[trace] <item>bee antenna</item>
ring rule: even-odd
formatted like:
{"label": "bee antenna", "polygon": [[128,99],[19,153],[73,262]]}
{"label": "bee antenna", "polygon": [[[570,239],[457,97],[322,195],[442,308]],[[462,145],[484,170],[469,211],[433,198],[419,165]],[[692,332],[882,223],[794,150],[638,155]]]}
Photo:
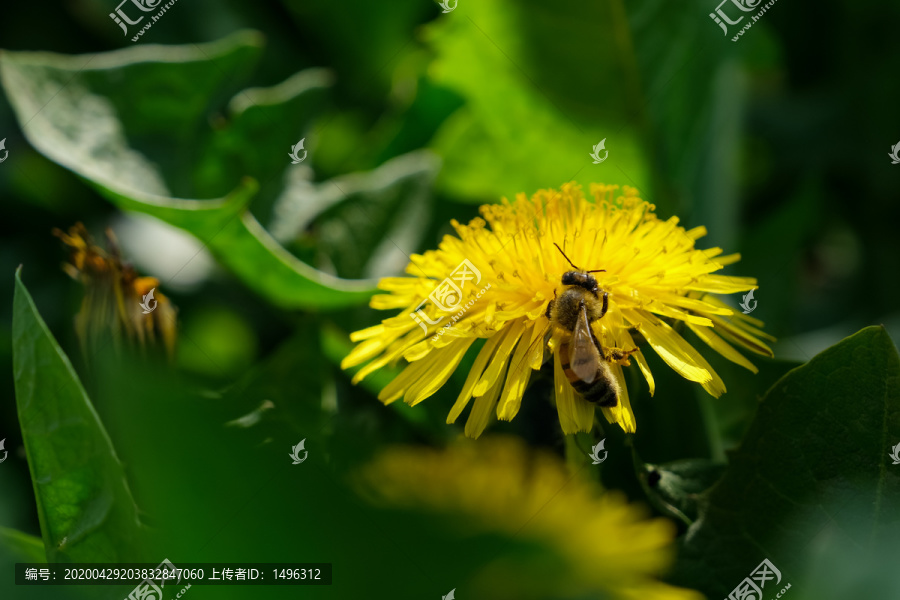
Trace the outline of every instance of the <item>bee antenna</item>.
{"label": "bee antenna", "polygon": [[560,246],[554,242],[554,244],[560,252],[573,268],[574,269],[580,271],[580,269],[576,266],[572,262],[566,255],[562,248],[560,248]]}
{"label": "bee antenna", "polygon": [[587,273],[604,272],[606,272],[606,269],[596,269],[598,270],[593,270],[587,271]]}

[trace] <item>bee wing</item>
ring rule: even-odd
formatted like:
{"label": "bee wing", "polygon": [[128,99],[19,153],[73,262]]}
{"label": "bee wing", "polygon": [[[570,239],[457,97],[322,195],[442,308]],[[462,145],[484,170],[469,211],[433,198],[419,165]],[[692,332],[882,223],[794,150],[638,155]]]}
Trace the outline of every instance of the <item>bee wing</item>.
{"label": "bee wing", "polygon": [[595,379],[601,360],[599,351],[595,343],[587,315],[586,307],[582,306],[573,333],[572,341],[570,345],[570,353],[569,360],[572,370],[579,379],[587,383],[592,383]]}

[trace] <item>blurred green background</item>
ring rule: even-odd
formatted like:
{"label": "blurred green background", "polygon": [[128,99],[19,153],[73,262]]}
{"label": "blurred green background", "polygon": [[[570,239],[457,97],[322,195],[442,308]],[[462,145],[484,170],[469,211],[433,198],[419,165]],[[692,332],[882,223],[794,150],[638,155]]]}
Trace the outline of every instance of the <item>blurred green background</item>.
{"label": "blurred green background", "polygon": [[[71,359],[121,459],[143,521],[157,534],[146,561],[333,561],[336,585],[330,588],[191,588],[190,597],[438,597],[469,580],[516,539],[457,539],[443,524],[372,509],[346,489],[345,476],[389,443],[444,444],[462,434],[443,420],[466,374],[462,368],[440,393],[417,407],[383,406],[374,398],[389,374],[355,388],[337,364],[350,348],[347,334],[388,316],[363,304],[372,279],[400,273],[410,254],[436,247],[453,218],[465,223],[486,203],[574,180],[637,186],[664,219],[676,214],[686,228],[705,225],[710,233],[698,245],[743,254],[727,273],[758,277],[756,316],[779,341],[755,377],[703,351],[730,388],[718,402],[654,364],[659,390],[652,402],[635,377],[636,457],[653,465],[684,459],[723,461],[750,428],[757,401],[784,373],[867,325],[882,324],[895,341],[900,333],[897,278],[900,169],[887,155],[900,138],[898,53],[892,50],[900,8],[895,5],[778,2],[734,44],[709,17],[714,1],[547,2],[465,1],[446,15],[435,2],[178,1],[134,44],[109,17],[113,1],[85,0],[8,6],[0,23],[4,86],[0,102],[0,134],[10,155],[1,165],[0,354],[12,366],[13,276],[16,266],[51,332]],[[84,357],[72,327],[84,290],[59,269],[67,253],[50,231],[82,221],[99,239],[109,226],[140,273],[155,276],[178,309],[179,344],[174,365],[103,351]],[[41,536],[10,376],[0,388],[0,435],[11,455],[0,467],[0,526]],[[232,217],[245,206],[288,252],[322,272],[363,283],[318,289],[295,272],[273,268]],[[562,456],[564,439],[537,382],[516,421],[490,426]],[[796,556],[768,557],[800,578],[808,556],[818,556],[815,581],[830,576],[822,561],[856,565],[849,582],[871,579],[875,563],[841,555],[840,536],[824,537]],[[645,495],[630,455],[624,451],[604,466],[602,481],[669,515]],[[682,586],[725,594],[758,563],[749,557],[709,582],[680,566],[673,577]],[[207,214],[158,206],[151,193],[165,198],[230,199]],[[9,598],[80,597],[72,589],[26,590],[12,586],[6,562],[0,587]],[[92,63],[16,53],[30,50],[76,55],[122,49],[131,53]],[[305,437],[312,468],[291,467],[285,454]],[[794,598],[839,598],[837,585],[789,591]],[[608,426],[581,443],[609,436],[607,448],[628,446],[620,432]],[[295,168],[286,154],[302,137],[309,157]],[[602,138],[610,157],[596,166],[587,155]],[[890,580],[866,597],[897,592]],[[897,510],[896,500],[885,497],[883,511]]]}

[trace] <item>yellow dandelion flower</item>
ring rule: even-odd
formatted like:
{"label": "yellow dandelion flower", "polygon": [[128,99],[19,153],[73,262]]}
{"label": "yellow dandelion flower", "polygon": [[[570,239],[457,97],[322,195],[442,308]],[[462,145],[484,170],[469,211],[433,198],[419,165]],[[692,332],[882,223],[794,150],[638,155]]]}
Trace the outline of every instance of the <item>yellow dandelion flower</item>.
{"label": "yellow dandelion flower", "polygon": [[[663,221],[655,213],[655,206],[639,198],[635,189],[626,186],[616,198],[617,186],[592,184],[590,200],[574,182],[556,190],[541,190],[530,199],[521,193],[514,202],[481,206],[481,216],[464,225],[452,221],[458,236],[445,236],[437,250],[412,256],[404,277],[383,278],[378,287],[390,293],[372,297],[371,306],[377,309],[403,309],[403,313],[350,335],[358,344],[342,362],[343,369],[366,363],[354,376],[354,384],[376,370],[405,358],[409,365],[378,395],[385,404],[401,398],[414,406],[441,388],[476,341],[484,340],[446,422],[453,423],[474,398],[464,432],[472,438],[481,434],[494,412],[499,419],[512,420],[518,412],[532,371],[541,367],[547,349],[552,354],[557,411],[564,434],[590,430],[598,404],[607,420],[632,433],[637,429],[622,369],[634,358],[653,395],[656,383],[639,345],[645,341],[673,370],[717,397],[726,391],[725,384],[702,355],[671,326],[679,321],[722,356],[756,373],[756,367],[731,344],[761,355],[772,356],[760,321],[732,310],[714,295],[747,291],[757,287],[755,278],[720,275],[715,272],[739,260],[739,254],[723,255],[721,248],[699,249],[694,243],[707,232],[703,227],[684,230],[676,216]],[[568,321],[547,307],[557,298],[571,299],[573,287],[591,305],[584,308],[587,324],[579,330],[581,308]],[[597,377],[589,375],[596,363]]]}
{"label": "yellow dandelion flower", "polygon": [[[506,598],[561,597],[588,596],[592,591],[616,600],[702,600],[703,596],[694,591],[663,584],[658,579],[673,563],[676,526],[664,518],[647,518],[645,510],[627,501],[621,492],[605,492],[594,482],[569,472],[560,458],[542,451],[533,452],[515,438],[496,437],[478,443],[462,442],[442,451],[418,447],[396,447],[385,450],[355,476],[356,485],[369,501],[379,506],[424,511],[451,517],[462,517],[466,527],[454,528],[462,536],[499,534],[548,549],[553,556],[537,555],[530,560],[519,553],[486,566],[483,572],[466,585],[476,597]],[[553,564],[549,573],[546,564]]]}
{"label": "yellow dandelion flower", "polygon": [[[111,230],[106,230],[108,251],[95,245],[92,238],[82,223],[76,223],[67,233],[57,229],[52,230],[70,249],[69,263],[63,265],[64,270],[74,279],[79,280],[85,287],[85,296],[75,322],[76,332],[87,357],[89,348],[103,344],[102,339],[110,333],[115,343],[123,331],[127,339],[142,345],[155,343],[157,335],[161,338],[170,357],[174,354],[176,339],[176,310],[167,297],[158,291],[159,282],[156,278],[139,276],[133,266],[122,260],[116,239]],[[141,305],[145,298],[149,311],[144,310]]]}

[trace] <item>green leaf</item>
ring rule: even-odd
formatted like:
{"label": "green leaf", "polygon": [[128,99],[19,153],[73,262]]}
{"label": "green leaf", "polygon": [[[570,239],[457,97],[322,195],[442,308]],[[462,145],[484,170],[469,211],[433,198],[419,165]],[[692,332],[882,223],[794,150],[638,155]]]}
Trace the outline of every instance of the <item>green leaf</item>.
{"label": "green leaf", "polygon": [[[695,218],[710,227],[712,244],[733,245],[739,218],[736,184],[740,115],[745,88],[730,42],[724,44],[721,32],[711,20],[696,17],[710,12],[702,0],[679,3],[642,0],[589,3],[567,0],[554,2],[491,0],[462,7],[430,28],[428,38],[439,57],[428,70],[434,81],[465,97],[466,106],[447,120],[433,144],[448,157],[439,184],[447,191],[477,201],[550,187],[575,178],[583,186],[592,181],[633,185],[665,212]],[[591,146],[605,138],[608,160],[595,165],[588,156]]]}
{"label": "green leaf", "polygon": [[900,531],[900,469],[892,465],[888,455],[892,446],[900,441],[900,358],[892,341],[882,327],[869,327],[846,339],[784,376],[768,391],[740,448],[732,454],[724,477],[702,499],[702,513],[685,538],[674,580],[698,588],[710,597],[726,597],[765,557],[773,562],[787,580],[796,583],[813,542],[826,529],[837,529],[848,543],[862,550],[890,542],[896,550],[896,537]]}
{"label": "green leaf", "polygon": [[738,152],[746,86],[741,66],[733,57],[738,50],[707,15],[715,9],[705,0],[689,0],[685,2],[665,2],[657,0],[616,1],[628,15],[628,27],[620,30],[633,47],[636,85],[640,90],[633,108],[636,121],[646,126],[654,176],[662,182],[652,198],[662,209],[707,226],[710,232],[709,244],[732,249],[741,226],[740,201],[737,183],[739,157]]}
{"label": "green leaf", "polygon": [[[273,181],[279,185],[283,174],[294,171],[288,154],[290,149],[303,138],[305,149],[310,149],[314,139],[304,137],[311,122],[325,107],[328,92],[333,82],[333,75],[325,69],[305,69],[272,87],[245,89],[234,96],[227,106],[227,119],[217,120],[214,135],[209,139],[196,168],[194,179],[197,187],[206,196],[221,195],[230,190],[237,175],[249,175],[262,182]],[[308,154],[309,163],[314,161],[316,153],[313,147]]]}
{"label": "green leaf", "polygon": [[0,578],[0,598],[21,598],[26,597],[30,600],[84,600],[82,593],[74,587],[65,588],[50,586],[40,588],[32,587],[27,590],[27,595],[21,586],[15,585],[15,579],[12,575],[15,563],[47,563],[46,554],[43,541],[38,537],[13,529],[0,527],[0,568],[9,575]]}
{"label": "green leaf", "polygon": [[[244,31],[210,44],[162,47],[146,46],[104,53],[71,56],[44,52],[2,52],[0,64],[3,86],[27,139],[41,153],[100,187],[122,190],[138,190],[147,194],[185,198],[193,197],[192,168],[201,145],[210,135],[208,117],[215,104],[222,101],[234,79],[248,70],[262,49],[261,35]],[[246,173],[233,173],[225,189],[233,188]]]}
{"label": "green leaf", "polygon": [[47,560],[51,562],[117,562],[140,561],[138,550],[142,534],[135,504],[124,475],[124,471],[107,434],[68,358],[52,336],[20,278],[21,268],[17,271],[13,310],[13,357],[16,403],[37,505],[37,509]]}
{"label": "green leaf", "polygon": [[[346,281],[307,266],[278,244],[246,208],[259,186],[245,176],[255,176],[266,184],[290,166],[288,140],[299,141],[317,113],[329,76],[320,70],[295,76],[274,88],[245,90],[230,102],[232,120],[211,131],[207,119],[232,78],[240,74],[260,49],[259,34],[243,31],[217,43],[174,47],[142,47],[101,54],[76,56],[9,51],[0,55],[0,75],[19,122],[30,143],[44,155],[86,179],[119,208],[148,214],[196,235],[221,262],[251,288],[277,306],[287,309],[310,308],[338,308],[366,302],[375,288],[373,281]],[[188,200],[180,198],[223,196],[214,200]],[[194,169],[197,154],[203,157]]]}
{"label": "green leaf", "polygon": [[[719,356],[707,354],[711,365],[726,383],[728,392],[719,398],[713,398],[701,389],[695,390],[695,394],[711,422],[711,435],[717,437],[717,444],[712,455],[714,459],[725,462],[725,451],[738,447],[752,421],[760,400],[772,385],[792,369],[801,365],[797,362],[753,356],[751,360],[758,367],[758,372],[754,373]],[[694,339],[693,332],[688,337]]]}
{"label": "green leaf", "polygon": [[285,244],[292,242],[306,243],[331,260],[337,273],[345,277],[363,277],[381,273],[402,271],[410,261],[403,249],[418,247],[431,211],[431,189],[441,161],[430,152],[420,151],[399,156],[368,172],[350,174],[315,184],[301,175],[305,171],[299,170],[277,202],[271,230],[276,239]]}
{"label": "green leaf", "polygon": [[23,562],[41,563],[46,561],[46,554],[43,541],[41,539],[23,532],[8,528],[0,527],[0,545],[18,561]]}
{"label": "green leaf", "polygon": [[[451,116],[440,129],[433,144],[447,160],[438,185],[450,193],[475,201],[532,192],[575,180],[585,186],[592,181],[619,182],[646,188],[650,178],[634,126],[628,122],[629,100],[620,91],[627,77],[621,41],[615,33],[617,27],[625,26],[624,15],[612,10],[609,5],[568,0],[551,5],[533,0],[522,2],[500,0],[471,4],[451,18],[439,19],[426,36],[439,57],[428,70],[435,82],[465,97],[466,105]],[[604,139],[610,159],[595,165],[590,157],[594,145]]]}

